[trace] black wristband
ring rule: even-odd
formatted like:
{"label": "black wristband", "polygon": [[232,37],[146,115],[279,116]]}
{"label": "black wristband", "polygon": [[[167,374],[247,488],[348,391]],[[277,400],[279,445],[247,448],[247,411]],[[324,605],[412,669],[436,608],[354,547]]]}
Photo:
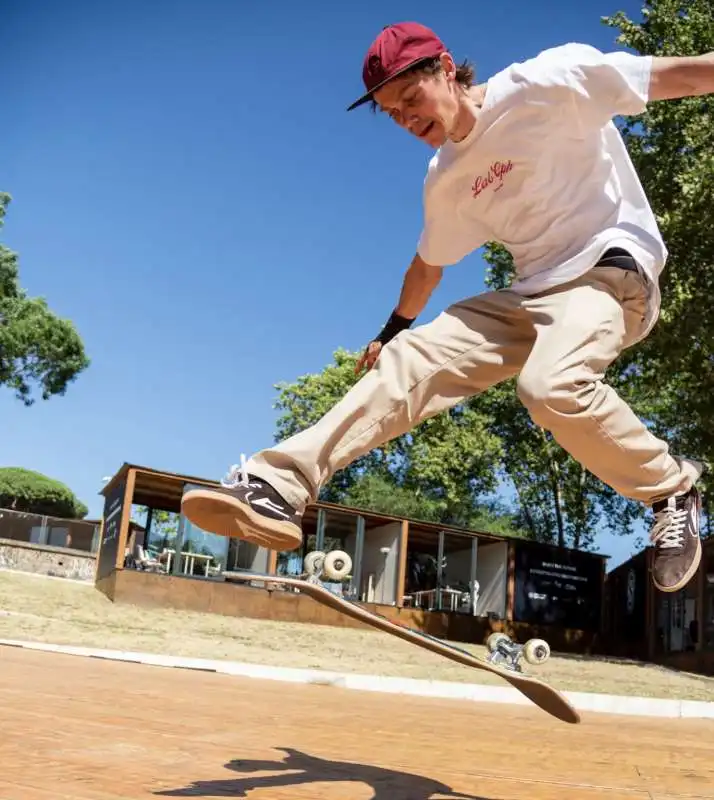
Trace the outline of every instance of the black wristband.
{"label": "black wristband", "polygon": [[380,333],[375,339],[383,345],[388,342],[403,330],[410,328],[416,318],[410,319],[400,316],[394,310]]}

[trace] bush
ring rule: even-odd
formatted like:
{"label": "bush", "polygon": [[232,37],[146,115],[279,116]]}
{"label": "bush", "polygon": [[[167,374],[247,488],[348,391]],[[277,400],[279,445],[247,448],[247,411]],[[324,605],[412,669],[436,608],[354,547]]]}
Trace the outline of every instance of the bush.
{"label": "bush", "polygon": [[15,467],[0,468],[0,508],[6,508],[18,511],[65,518],[80,519],[86,516],[88,509],[66,485],[37,472]]}

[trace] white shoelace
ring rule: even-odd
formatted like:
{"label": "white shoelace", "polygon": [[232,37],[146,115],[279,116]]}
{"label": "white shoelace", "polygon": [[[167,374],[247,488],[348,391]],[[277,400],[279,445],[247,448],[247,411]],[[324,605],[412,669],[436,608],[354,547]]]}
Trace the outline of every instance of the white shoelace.
{"label": "white shoelace", "polygon": [[227,488],[235,488],[240,485],[247,486],[249,485],[248,474],[246,468],[246,462],[245,455],[241,454],[241,459],[240,464],[235,464],[231,466],[228,472],[221,480],[221,484]]}
{"label": "white shoelace", "polygon": [[688,513],[686,508],[678,509],[674,505],[668,506],[655,514],[655,521],[650,536],[652,543],[663,549],[668,549],[681,547],[683,539],[686,523],[686,519]]}

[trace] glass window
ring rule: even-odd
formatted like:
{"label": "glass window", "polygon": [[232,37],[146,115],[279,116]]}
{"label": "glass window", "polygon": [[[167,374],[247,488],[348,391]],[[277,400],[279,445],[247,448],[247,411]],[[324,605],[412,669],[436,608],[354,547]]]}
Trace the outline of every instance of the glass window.
{"label": "glass window", "polygon": [[439,558],[439,538],[438,533],[432,530],[421,529],[415,525],[410,525],[407,549],[405,587],[405,605],[430,610],[435,609],[439,574],[438,562]]}
{"label": "glass window", "polygon": [[69,533],[68,528],[53,526],[49,528],[48,544],[51,546],[60,547],[67,547],[68,543]]}
{"label": "glass window", "polygon": [[[183,532],[181,548],[181,564],[180,571],[187,575],[214,578],[219,576],[226,569],[230,537],[207,532],[198,527],[181,515],[181,521],[183,525]],[[187,483],[184,487],[184,492],[198,487]]]}
{"label": "glass window", "polygon": [[437,601],[436,605],[439,610],[459,613],[474,614],[475,587],[472,573],[473,537],[464,536],[450,532],[442,532],[442,553],[441,568],[437,575],[438,581]]}
{"label": "glass window", "polygon": [[266,574],[268,569],[269,550],[256,544],[233,537],[228,540],[228,549],[226,571],[251,572],[258,574]]}
{"label": "glass window", "polygon": [[385,605],[396,605],[397,600],[399,561],[402,524],[397,521],[370,521],[366,526],[361,563],[360,585],[357,589],[360,601]]}

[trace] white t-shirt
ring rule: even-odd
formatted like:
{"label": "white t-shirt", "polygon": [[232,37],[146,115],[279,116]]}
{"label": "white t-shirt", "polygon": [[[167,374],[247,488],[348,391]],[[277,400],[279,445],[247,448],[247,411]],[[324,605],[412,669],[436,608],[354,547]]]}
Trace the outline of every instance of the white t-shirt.
{"label": "white t-shirt", "polygon": [[424,226],[417,250],[425,262],[448,267],[491,240],[503,244],[513,256],[517,275],[510,289],[527,296],[574,279],[589,270],[608,247],[624,247],[634,256],[650,281],[649,311],[639,339],[647,334],[658,317],[660,300],[658,280],[668,254],[647,199],[623,141],[612,120],[616,115],[637,115],[646,109],[652,59],[621,52],[603,54],[589,45],[569,44],[544,51],[533,59],[508,67],[487,81],[484,104],[475,126],[464,140],[443,145],[430,162],[424,186]]}

